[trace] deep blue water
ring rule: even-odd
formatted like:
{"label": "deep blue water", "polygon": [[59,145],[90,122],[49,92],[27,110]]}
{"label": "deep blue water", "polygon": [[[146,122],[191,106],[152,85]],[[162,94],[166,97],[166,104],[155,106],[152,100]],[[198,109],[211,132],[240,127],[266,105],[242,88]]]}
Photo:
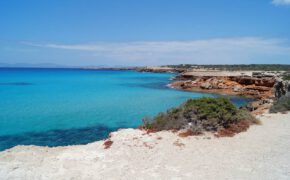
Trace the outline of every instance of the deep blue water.
{"label": "deep blue water", "polygon": [[[0,151],[18,145],[29,145],[54,146],[78,144],[84,144],[105,138],[111,132],[120,128],[136,127],[141,124],[143,116],[154,116],[159,112],[164,111],[171,107],[177,106],[189,98],[197,98],[203,96],[216,96],[207,94],[186,92],[171,89],[166,86],[174,74],[142,73],[131,71],[84,70],[70,69],[22,69],[0,68]],[[250,100],[236,97],[231,97],[231,100],[238,106],[246,103]]]}

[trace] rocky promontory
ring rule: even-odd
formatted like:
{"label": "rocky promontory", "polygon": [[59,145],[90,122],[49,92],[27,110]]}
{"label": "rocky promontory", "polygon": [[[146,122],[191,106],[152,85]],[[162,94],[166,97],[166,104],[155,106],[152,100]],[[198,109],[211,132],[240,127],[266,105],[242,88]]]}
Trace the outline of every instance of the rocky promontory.
{"label": "rocky promontory", "polygon": [[269,98],[273,96],[273,88],[275,84],[276,80],[275,75],[269,76],[271,75],[264,76],[258,75],[260,76],[255,76],[250,72],[236,72],[214,71],[209,71],[205,72],[188,72],[179,74],[175,79],[176,81],[171,84],[172,87],[185,90],[192,91],[197,91],[211,93],[217,93],[243,96],[258,99],[264,99]]}

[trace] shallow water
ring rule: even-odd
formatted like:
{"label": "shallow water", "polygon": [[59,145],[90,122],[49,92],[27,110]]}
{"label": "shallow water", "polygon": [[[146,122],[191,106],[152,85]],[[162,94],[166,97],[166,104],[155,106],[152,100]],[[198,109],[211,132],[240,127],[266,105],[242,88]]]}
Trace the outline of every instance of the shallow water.
{"label": "shallow water", "polygon": [[[142,73],[131,71],[88,70],[66,69],[22,69],[0,68],[0,151],[21,144],[28,145],[57,146],[61,145],[84,144],[105,138],[111,132],[120,128],[136,127],[141,124],[143,116],[153,116],[162,111],[180,104],[189,98],[197,98],[203,96],[217,96],[210,94],[185,92],[171,89],[166,86],[174,74]],[[245,104],[251,100],[237,97],[231,97],[231,100],[238,106]]]}

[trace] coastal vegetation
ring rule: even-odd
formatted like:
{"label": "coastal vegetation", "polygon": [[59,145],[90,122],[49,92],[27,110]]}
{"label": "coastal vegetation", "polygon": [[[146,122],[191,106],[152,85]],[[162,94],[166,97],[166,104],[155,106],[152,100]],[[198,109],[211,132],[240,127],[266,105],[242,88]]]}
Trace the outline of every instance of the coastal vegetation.
{"label": "coastal vegetation", "polygon": [[288,80],[289,82],[290,78],[290,73],[285,73],[282,78],[284,79],[282,80]]}
{"label": "coastal vegetation", "polygon": [[217,98],[204,97],[199,99],[191,99],[187,101],[179,107],[170,109],[164,113],[160,113],[152,119],[148,118],[143,119],[144,127],[147,129],[159,131],[164,130],[182,130],[184,129],[192,131],[193,134],[199,134],[205,131],[216,132],[225,132],[226,130],[230,130],[230,134],[232,135],[239,132],[244,131],[249,127],[249,125],[258,123],[258,121],[247,111],[243,109],[239,109],[231,103],[229,99],[221,97]]}

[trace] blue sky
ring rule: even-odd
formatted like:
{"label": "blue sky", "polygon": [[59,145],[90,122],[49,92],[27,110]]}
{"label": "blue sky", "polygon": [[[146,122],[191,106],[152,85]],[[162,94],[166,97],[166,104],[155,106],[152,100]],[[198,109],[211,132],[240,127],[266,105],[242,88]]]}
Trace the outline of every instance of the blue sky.
{"label": "blue sky", "polygon": [[19,63],[42,64],[48,63],[75,66],[96,65],[114,66],[176,64],[188,63],[197,64],[209,64],[274,63],[290,64],[290,0],[159,0],[145,0],[141,1],[131,0],[72,0],[68,1],[52,0],[12,0],[6,1],[2,0],[0,4],[0,63],[7,63],[12,64]]}

